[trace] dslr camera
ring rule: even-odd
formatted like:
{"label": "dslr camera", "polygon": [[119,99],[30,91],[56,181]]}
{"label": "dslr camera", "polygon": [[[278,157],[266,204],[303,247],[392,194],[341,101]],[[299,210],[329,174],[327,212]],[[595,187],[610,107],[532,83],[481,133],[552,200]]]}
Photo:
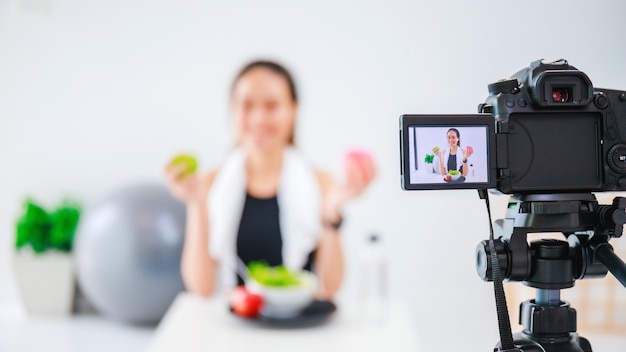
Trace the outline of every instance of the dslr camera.
{"label": "dslr camera", "polygon": [[[511,194],[505,217],[496,221],[499,236],[495,238],[490,216],[491,235],[489,240],[481,242],[476,249],[476,270],[484,281],[493,281],[501,340],[493,351],[505,352],[592,352],[590,341],[576,334],[576,312],[569,303],[560,299],[560,290],[573,287],[576,279],[605,277],[609,270],[626,288],[626,265],[614,252],[608,240],[621,237],[626,219],[626,198],[616,197],[611,205],[599,205],[592,192],[626,190],[626,92],[617,90],[594,88],[588,76],[563,60],[548,63],[538,60],[509,78],[489,85],[489,96],[474,115],[401,115],[400,121],[401,175],[402,187],[407,190],[452,189],[477,189],[489,208],[487,189],[496,189],[502,193]],[[512,336],[502,283],[504,279],[518,281],[537,289],[536,298],[521,303],[519,321],[524,330]],[[561,232],[567,240],[543,239],[528,243],[527,233]]]}
{"label": "dslr camera", "polygon": [[537,61],[508,78],[489,85],[489,96],[478,108],[478,115],[401,115],[400,121],[401,162],[402,188],[408,190],[476,188],[474,189],[495,189],[507,194],[565,193],[626,190],[626,92],[617,90],[594,88],[588,76],[563,60],[548,63]]}

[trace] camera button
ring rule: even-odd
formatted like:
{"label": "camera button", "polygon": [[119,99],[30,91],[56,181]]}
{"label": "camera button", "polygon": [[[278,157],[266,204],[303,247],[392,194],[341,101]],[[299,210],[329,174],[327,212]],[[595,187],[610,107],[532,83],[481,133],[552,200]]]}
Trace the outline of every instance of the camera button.
{"label": "camera button", "polygon": [[527,106],[527,102],[523,99],[519,99],[518,101],[518,105],[521,107],[525,107]]}
{"label": "camera button", "polygon": [[[626,145],[622,144],[616,144],[609,149],[607,157],[607,161],[611,169],[620,174],[626,174]],[[622,176],[618,182],[626,182],[626,177]],[[624,179],[624,181],[621,180]]]}
{"label": "camera button", "polygon": [[621,93],[619,96],[619,100],[623,102],[626,102],[626,93]]}
{"label": "camera button", "polygon": [[594,103],[598,109],[604,109],[608,108],[609,104],[609,100],[607,96],[602,92],[596,92],[594,96]]}
{"label": "camera button", "polygon": [[515,102],[513,100],[509,99],[505,101],[505,103],[507,107],[512,108],[515,106]]}

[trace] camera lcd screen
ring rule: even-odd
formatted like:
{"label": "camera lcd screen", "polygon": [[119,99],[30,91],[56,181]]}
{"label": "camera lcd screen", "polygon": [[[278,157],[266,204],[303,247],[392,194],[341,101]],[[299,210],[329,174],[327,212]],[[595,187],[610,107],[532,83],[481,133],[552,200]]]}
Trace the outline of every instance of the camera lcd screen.
{"label": "camera lcd screen", "polygon": [[493,117],[489,115],[402,115],[401,119],[402,163],[402,174],[403,188],[409,190],[440,189],[485,189],[495,187],[496,182],[494,169],[495,137],[493,129]]}

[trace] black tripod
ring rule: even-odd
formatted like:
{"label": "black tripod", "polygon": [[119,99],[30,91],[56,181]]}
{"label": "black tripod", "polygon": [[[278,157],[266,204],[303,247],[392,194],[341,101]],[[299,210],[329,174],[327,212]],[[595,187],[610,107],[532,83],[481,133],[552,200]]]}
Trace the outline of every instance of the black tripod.
{"label": "black tripod", "polygon": [[[590,342],[576,333],[576,310],[560,298],[560,290],[573,287],[576,279],[606,276],[608,269],[626,288],[626,265],[614,252],[608,241],[621,236],[623,227],[626,222],[626,198],[616,197],[611,205],[599,205],[593,193],[579,194],[557,194],[512,196],[505,218],[496,221],[500,237],[494,240],[497,261],[502,274],[497,276],[510,281],[521,281],[526,285],[536,288],[536,298],[521,303],[519,322],[523,327],[523,332],[513,335],[513,347],[503,348],[500,341],[493,351],[555,352],[592,352]],[[489,259],[491,255],[489,241],[482,241],[477,248],[477,269],[480,277],[487,281],[493,280],[493,267]],[[567,240],[542,239],[527,244],[527,233],[561,232]]]}

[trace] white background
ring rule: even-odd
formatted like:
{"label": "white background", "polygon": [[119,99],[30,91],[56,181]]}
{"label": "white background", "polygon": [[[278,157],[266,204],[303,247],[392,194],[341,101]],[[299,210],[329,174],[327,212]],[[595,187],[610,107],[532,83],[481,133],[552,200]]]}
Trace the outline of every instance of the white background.
{"label": "white background", "polygon": [[[402,192],[399,187],[398,116],[403,113],[473,113],[487,95],[487,84],[509,76],[537,59],[564,59],[588,74],[595,86],[626,89],[625,2],[620,0],[551,2],[535,0],[521,2],[444,0],[440,1],[318,1],[66,0],[0,0],[0,302],[18,302],[8,258],[12,249],[14,221],[23,198],[29,194],[50,206],[66,195],[73,195],[88,205],[117,188],[139,180],[161,180],[161,166],[175,151],[188,150],[198,154],[203,168],[215,167],[233,141],[227,107],[228,87],[236,71],[248,60],[259,58],[277,59],[293,70],[302,96],[296,143],[317,164],[339,175],[343,151],[354,146],[371,150],[379,164],[379,176],[362,200],[347,209],[344,235],[349,269],[344,295],[354,294],[358,275],[358,247],[369,232],[381,234],[390,264],[390,292],[411,296],[421,325],[417,334],[431,350],[472,345],[472,335],[497,339],[491,286],[481,281],[474,272],[474,248],[489,235],[485,210],[475,191]],[[466,219],[463,230],[441,226],[451,205]],[[495,200],[496,214],[504,211],[502,200]],[[492,324],[476,326],[476,319],[488,320]],[[441,339],[448,333],[458,334],[456,339]]]}

